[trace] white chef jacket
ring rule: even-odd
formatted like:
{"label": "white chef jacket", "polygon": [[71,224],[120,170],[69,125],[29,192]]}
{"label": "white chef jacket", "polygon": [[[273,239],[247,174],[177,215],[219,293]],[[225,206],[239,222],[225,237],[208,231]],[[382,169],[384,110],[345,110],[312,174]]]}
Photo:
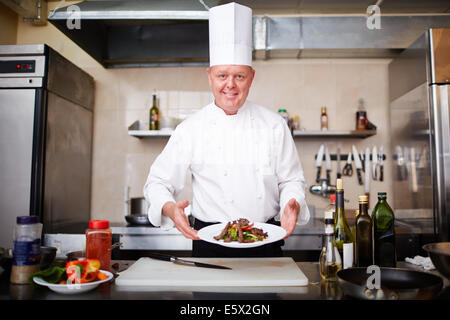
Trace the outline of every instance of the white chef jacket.
{"label": "white chef jacket", "polygon": [[148,217],[152,224],[166,229],[174,226],[173,221],[162,213],[162,206],[169,201],[176,202],[175,198],[185,185],[187,170],[191,170],[193,198],[190,211],[194,217],[205,222],[226,222],[244,217],[250,221],[263,222],[282,214],[286,205],[291,198],[295,198],[300,205],[300,213],[297,224],[301,225],[308,223],[310,215],[305,199],[305,191],[306,185],[302,168],[294,142],[285,120],[279,114],[247,100],[235,115],[228,115],[213,102],[196,112],[178,125],[161,154],[156,159],[151,167],[144,189],[144,195],[149,203]]}

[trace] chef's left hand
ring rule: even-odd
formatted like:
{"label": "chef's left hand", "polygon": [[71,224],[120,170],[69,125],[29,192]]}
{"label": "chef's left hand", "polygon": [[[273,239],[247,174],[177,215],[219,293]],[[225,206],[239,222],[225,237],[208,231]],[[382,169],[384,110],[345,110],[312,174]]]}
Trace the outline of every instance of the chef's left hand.
{"label": "chef's left hand", "polygon": [[298,215],[300,210],[300,206],[298,202],[297,202],[295,198],[291,198],[287,204],[286,205],[283,214],[281,218],[281,227],[286,230],[287,233],[284,239],[288,238],[292,233],[295,229],[298,218]]}

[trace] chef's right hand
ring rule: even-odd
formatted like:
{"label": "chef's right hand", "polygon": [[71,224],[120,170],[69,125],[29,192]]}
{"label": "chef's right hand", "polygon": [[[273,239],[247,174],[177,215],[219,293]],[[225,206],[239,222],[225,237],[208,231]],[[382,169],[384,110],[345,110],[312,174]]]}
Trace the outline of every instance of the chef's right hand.
{"label": "chef's right hand", "polygon": [[179,201],[175,203],[173,202],[169,202],[165,203],[162,209],[162,214],[167,216],[174,222],[175,226],[186,238],[194,240],[200,240],[197,230],[195,230],[190,226],[189,221],[185,213],[184,214],[184,209],[189,205],[189,201],[185,200],[183,201]]}

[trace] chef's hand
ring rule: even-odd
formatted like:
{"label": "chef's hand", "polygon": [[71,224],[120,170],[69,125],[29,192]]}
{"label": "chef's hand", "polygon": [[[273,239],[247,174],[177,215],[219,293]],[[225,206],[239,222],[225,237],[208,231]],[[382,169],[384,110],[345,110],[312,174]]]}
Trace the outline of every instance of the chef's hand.
{"label": "chef's hand", "polygon": [[297,202],[295,198],[291,198],[287,204],[286,205],[283,214],[281,218],[281,227],[286,230],[287,233],[284,239],[288,238],[292,233],[295,229],[298,218],[298,215],[300,210],[300,206],[298,202]]}
{"label": "chef's hand", "polygon": [[188,219],[183,210],[189,205],[189,201],[185,200],[183,201],[179,201],[175,203],[173,202],[169,202],[165,203],[162,209],[162,214],[167,216],[174,222],[175,226],[186,238],[194,240],[200,240],[197,234],[198,232],[191,227]]}

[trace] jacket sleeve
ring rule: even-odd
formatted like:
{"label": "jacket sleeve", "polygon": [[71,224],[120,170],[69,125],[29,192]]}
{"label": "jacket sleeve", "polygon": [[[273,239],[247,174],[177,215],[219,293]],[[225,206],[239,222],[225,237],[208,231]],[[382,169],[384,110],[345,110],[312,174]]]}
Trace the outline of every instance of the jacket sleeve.
{"label": "jacket sleeve", "polygon": [[302,167],[294,141],[286,123],[284,122],[278,126],[276,132],[277,139],[275,139],[276,143],[276,172],[278,180],[278,184],[280,197],[280,218],[281,218],[286,205],[292,197],[300,204],[300,210],[297,224],[302,225],[307,224],[310,218],[310,213],[306,201],[306,184]]}
{"label": "jacket sleeve", "polygon": [[160,155],[156,159],[152,165],[143,191],[145,197],[149,204],[148,215],[150,222],[155,226],[159,226],[163,229],[168,229],[173,227],[174,223],[169,217],[162,215],[162,208],[167,201],[176,202],[175,197],[184,187],[186,180],[186,174],[190,162],[188,139],[184,136],[181,123],[171,136],[167,144]]}

